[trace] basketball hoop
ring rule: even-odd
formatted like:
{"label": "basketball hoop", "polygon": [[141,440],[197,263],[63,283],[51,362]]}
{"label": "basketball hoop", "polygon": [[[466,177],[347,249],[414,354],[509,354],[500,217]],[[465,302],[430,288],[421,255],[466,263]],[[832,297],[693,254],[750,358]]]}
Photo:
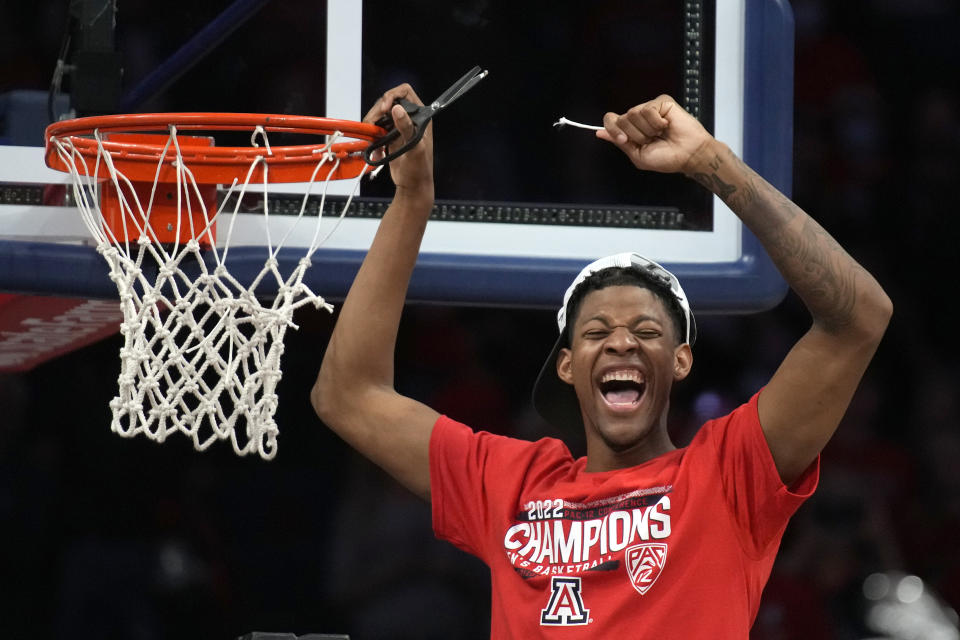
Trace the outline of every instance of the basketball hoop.
{"label": "basketball hoop", "polygon": [[[46,129],[46,161],[49,167],[71,174],[75,202],[118,288],[124,320],[118,395],[111,401],[111,430],[126,438],[141,434],[159,443],[177,431],[189,437],[200,452],[219,440],[229,440],[238,456],[256,452],[266,460],[276,456],[278,428],[274,420],[284,335],[296,310],[308,304],[331,311],[333,307],[304,284],[304,275],[321,243],[320,222],[330,180],[353,179],[355,183],[339,215],[344,216],[364,174],[371,172],[362,152],[385,131],[372,124],[305,116],[213,113],[173,113],[87,117],[55,123]],[[277,258],[293,227],[274,243],[266,224],[267,259],[254,281],[241,283],[229,273],[227,261],[231,235],[246,191],[253,184],[263,193],[263,217],[269,219],[268,192],[270,183],[308,183],[296,221],[306,220],[307,203],[315,184],[323,185],[311,243],[291,273],[281,275]],[[213,138],[198,132],[241,131],[250,133],[250,146],[215,147]],[[322,143],[270,146],[269,133],[328,137]],[[265,285],[277,292],[270,302],[262,302],[255,293]],[[226,194],[217,206],[217,185],[226,185]],[[217,242],[217,224],[227,229]]]}

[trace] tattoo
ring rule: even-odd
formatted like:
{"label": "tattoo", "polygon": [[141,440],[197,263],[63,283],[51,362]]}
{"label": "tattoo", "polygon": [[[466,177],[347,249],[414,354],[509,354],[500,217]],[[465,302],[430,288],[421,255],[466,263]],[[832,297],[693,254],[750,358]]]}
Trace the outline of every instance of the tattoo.
{"label": "tattoo", "polygon": [[[815,319],[829,330],[840,330],[853,320],[857,291],[857,279],[863,270],[825,230],[789,199],[765,181],[733,153],[726,157],[716,156],[706,164],[712,173],[695,173],[692,177],[699,183],[720,197],[744,222],[758,238],[790,285],[804,301]],[[725,177],[734,176],[734,180],[727,182],[718,175],[728,162],[733,165]]]}
{"label": "tattoo", "polygon": [[852,323],[857,295],[857,279],[862,269],[823,227],[809,217],[795,204],[770,185],[764,182],[760,201],[770,203],[753,216],[756,221],[751,227],[791,286],[804,301],[815,319],[830,331],[840,330]]}
{"label": "tattoo", "polygon": [[713,173],[695,173],[692,177],[703,186],[717,195],[735,211],[737,211],[750,205],[756,201],[758,193],[755,183],[755,175],[739,158],[731,154],[738,169],[742,170],[746,178],[741,188],[726,182],[717,175],[725,161],[718,154],[711,160],[707,162],[707,166],[711,169]]}
{"label": "tattoo", "polygon": [[736,196],[724,201],[735,211],[742,210],[752,205],[759,200],[759,185],[762,181],[758,175],[751,169],[738,157],[731,153],[735,166],[745,177],[743,187]]}
{"label": "tattoo", "polygon": [[840,330],[851,323],[857,294],[857,276],[862,269],[852,260],[838,243],[818,224],[811,219],[806,219],[799,233],[792,243],[795,249],[793,260],[801,269],[793,288],[802,294],[813,315],[829,330]]}
{"label": "tattoo", "polygon": [[693,178],[702,185],[716,194],[725,201],[737,190],[734,185],[728,184],[719,178],[716,173],[709,174],[701,173],[694,173]]}

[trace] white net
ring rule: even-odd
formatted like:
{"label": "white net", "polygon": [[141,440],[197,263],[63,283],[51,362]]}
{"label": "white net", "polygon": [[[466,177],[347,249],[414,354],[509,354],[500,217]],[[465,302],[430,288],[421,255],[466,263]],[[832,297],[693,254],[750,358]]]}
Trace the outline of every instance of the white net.
{"label": "white net", "polygon": [[[171,128],[157,167],[158,177],[164,162],[176,168],[176,239],[189,227],[189,240],[160,243],[150,221],[158,184],[155,178],[148,202],[142,203],[129,179],[117,170],[98,132],[93,132],[99,151],[92,171],[68,138],[53,140],[57,153],[71,171],[76,203],[119,291],[123,315],[121,361],[118,395],[111,401],[112,431],[126,438],[141,434],[159,443],[178,431],[191,439],[195,448],[202,451],[218,440],[229,440],[238,456],[255,452],[266,460],[277,454],[278,427],[275,421],[285,331],[294,325],[293,313],[305,304],[332,311],[332,306],[305,284],[304,278],[313,254],[334,229],[321,236],[321,219],[327,199],[327,187],[341,160],[329,150],[340,135],[330,136],[325,152],[320,154],[294,224],[314,224],[312,241],[291,273],[282,275],[277,257],[296,225],[290,225],[277,243],[270,238],[267,155],[271,153],[266,134],[260,127],[253,133],[265,142],[264,153],[251,162],[244,181],[233,180],[215,213],[210,216],[192,172],[183,160],[175,126]],[[239,282],[228,270],[229,241],[257,164],[263,169],[262,196],[267,255],[261,272],[250,282]],[[108,177],[118,195],[125,234],[134,240],[118,239],[106,221],[98,199],[99,175]],[[306,213],[314,185],[323,185],[317,215]],[[339,215],[342,219],[368,166],[357,177]],[[219,245],[213,242],[214,221],[228,230]],[[266,302],[254,293],[266,290],[276,293]],[[199,202],[202,216],[192,215]]]}

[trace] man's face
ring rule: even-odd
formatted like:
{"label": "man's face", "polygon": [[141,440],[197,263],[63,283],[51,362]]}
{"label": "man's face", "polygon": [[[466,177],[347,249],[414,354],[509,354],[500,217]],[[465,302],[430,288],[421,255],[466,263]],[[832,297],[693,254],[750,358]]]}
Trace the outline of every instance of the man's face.
{"label": "man's face", "polygon": [[650,290],[635,286],[613,286],[589,292],[582,301],[573,325],[570,348],[561,350],[556,368],[561,379],[574,386],[581,407],[588,445],[588,455],[600,448],[624,460],[643,460],[673,448],[666,433],[666,416],[672,383],[686,376],[692,363],[689,345],[680,345],[673,323],[662,301]]}

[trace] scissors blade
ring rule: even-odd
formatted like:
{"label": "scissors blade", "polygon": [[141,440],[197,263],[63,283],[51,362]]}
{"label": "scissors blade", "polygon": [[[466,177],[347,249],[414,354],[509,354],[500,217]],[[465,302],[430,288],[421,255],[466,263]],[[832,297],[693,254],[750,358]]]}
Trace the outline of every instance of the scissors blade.
{"label": "scissors blade", "polygon": [[450,105],[488,75],[488,70],[481,70],[481,67],[475,66],[450,87],[430,105],[434,111],[438,111]]}

